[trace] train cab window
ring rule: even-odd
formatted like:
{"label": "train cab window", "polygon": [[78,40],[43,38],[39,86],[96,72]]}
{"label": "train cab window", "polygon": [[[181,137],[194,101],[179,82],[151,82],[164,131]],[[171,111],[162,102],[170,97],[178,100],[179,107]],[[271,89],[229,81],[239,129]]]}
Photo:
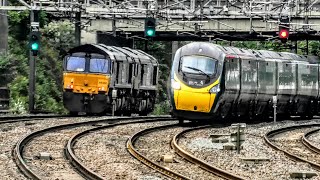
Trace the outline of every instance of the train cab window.
{"label": "train cab window", "polygon": [[67,65],[66,69],[69,71],[76,71],[81,72],[85,71],[85,67],[86,61],[84,57],[80,57],[70,56],[67,60]]}
{"label": "train cab window", "polygon": [[106,59],[91,58],[90,61],[90,72],[99,73],[108,73],[110,68],[109,67],[109,61]]}
{"label": "train cab window", "polygon": [[153,69],[153,85],[156,85],[157,83],[157,71],[158,67],[156,66],[154,66]]}
{"label": "train cab window", "polygon": [[199,74],[203,74],[211,76],[215,74],[216,72],[217,60],[215,60],[211,58],[203,56],[196,56],[192,55],[194,56],[186,56],[182,57],[181,62],[181,71],[186,72],[184,73]]}

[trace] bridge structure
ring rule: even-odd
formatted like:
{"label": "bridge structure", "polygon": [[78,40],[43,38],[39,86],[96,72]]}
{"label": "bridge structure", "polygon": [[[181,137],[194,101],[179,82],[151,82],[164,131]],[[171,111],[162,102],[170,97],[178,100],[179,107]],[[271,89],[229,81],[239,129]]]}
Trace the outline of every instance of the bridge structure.
{"label": "bridge structure", "polygon": [[156,18],[156,36],[152,40],[159,41],[175,41],[198,40],[209,41],[225,39],[229,41],[268,40],[272,41],[278,38],[277,34],[279,29],[280,17],[289,17],[290,34],[289,39],[294,41],[301,40],[320,40],[320,0],[286,0],[282,1],[276,0],[81,0],[77,1],[65,0],[31,0],[29,1],[19,0],[19,6],[5,5],[7,3],[0,3],[0,10],[15,10],[19,11],[26,10],[43,10],[58,17],[71,19],[76,25],[76,31],[77,37],[81,37],[82,43],[98,43],[100,38],[108,36],[130,40],[149,40],[144,37],[144,20],[147,16]]}

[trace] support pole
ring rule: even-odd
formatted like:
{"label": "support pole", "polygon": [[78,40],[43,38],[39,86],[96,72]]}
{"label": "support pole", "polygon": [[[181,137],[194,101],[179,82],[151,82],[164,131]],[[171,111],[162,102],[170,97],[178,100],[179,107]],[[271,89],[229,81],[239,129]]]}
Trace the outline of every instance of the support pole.
{"label": "support pole", "polygon": [[113,38],[114,37],[116,37],[116,18],[115,14],[113,14],[112,25]]}
{"label": "support pole", "polygon": [[177,41],[172,41],[172,61],[174,59],[175,53],[178,49],[179,47],[179,42]]}
{"label": "support pole", "polygon": [[[31,50],[30,48],[29,53],[29,71],[30,69],[29,76],[29,89],[28,93],[29,97],[29,113],[33,113],[35,109],[35,103],[34,99],[35,95],[35,86],[36,78],[35,80],[36,66],[35,61],[36,59]],[[30,14],[30,24],[32,24],[32,22],[39,22],[38,19],[38,12],[36,11],[32,11],[31,9]]]}
{"label": "support pole", "polygon": [[75,44],[76,46],[80,46],[81,44],[81,11],[77,12],[76,11],[75,18]]}
{"label": "support pole", "polygon": [[274,109],[273,113],[274,123],[276,123],[276,119],[277,109],[277,96],[273,96],[273,111]]}
{"label": "support pole", "polygon": [[[0,10],[0,43],[0,53],[2,52],[6,52],[8,49],[8,20],[7,11],[5,10]],[[7,4],[7,0],[0,0],[0,6],[6,6]]]}

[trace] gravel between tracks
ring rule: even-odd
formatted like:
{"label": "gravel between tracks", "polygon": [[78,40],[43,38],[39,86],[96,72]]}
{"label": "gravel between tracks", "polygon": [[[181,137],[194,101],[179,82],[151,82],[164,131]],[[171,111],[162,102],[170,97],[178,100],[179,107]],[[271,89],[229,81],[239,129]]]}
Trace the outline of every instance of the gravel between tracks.
{"label": "gravel between tracks", "polygon": [[0,164],[1,180],[6,180],[8,179],[13,180],[22,179],[26,179],[18,169],[12,159],[12,150],[18,140],[27,134],[31,132],[35,131],[52,126],[63,124],[66,124],[74,122],[78,122],[89,121],[99,119],[102,117],[97,118],[87,117],[76,117],[74,118],[53,118],[41,120],[28,121],[3,124],[0,125]]}
{"label": "gravel between tracks", "polygon": [[301,139],[304,134],[305,133],[319,127],[314,127],[316,128],[303,128],[289,131],[289,132],[282,133],[272,138],[275,143],[281,148],[286,150],[291,153],[308,160],[317,164],[320,164],[320,155],[310,150],[303,144]]}
{"label": "gravel between tracks", "polygon": [[[211,128],[195,131],[188,133],[179,141],[179,145],[183,148],[193,153],[197,157],[223,169],[248,179],[290,179],[289,171],[313,171],[319,173],[319,172],[313,169],[307,164],[293,161],[282,153],[271,148],[264,142],[263,136],[269,131],[273,129],[277,129],[282,127],[300,124],[306,124],[320,122],[318,121],[284,121],[282,122],[278,122],[274,125],[273,123],[262,123],[254,125],[247,125],[246,131],[246,139],[243,145],[243,150],[241,150],[240,154],[233,150],[221,150],[222,144],[217,143],[213,143],[209,137],[209,135],[216,134],[225,134],[230,133],[229,127],[215,129],[217,128]],[[247,158],[250,157],[264,157],[269,158],[269,161],[264,161],[257,163],[243,161],[241,158]],[[318,177],[314,177],[313,179],[320,178]]]}
{"label": "gravel between tracks", "polygon": [[[184,129],[180,127],[175,128],[165,129],[147,134],[143,136],[138,139],[135,146],[138,150],[141,153],[150,159],[154,161],[158,161],[162,166],[166,167],[171,170],[179,173],[191,179],[199,180],[201,179],[205,180],[214,179],[222,179],[212,174],[185,160],[173,152],[175,151],[171,149],[170,143],[174,135],[182,131]],[[165,163],[160,160],[161,156],[166,154],[173,155],[175,162],[173,163]]]}
{"label": "gravel between tracks", "polygon": [[319,148],[320,148],[320,131],[317,131],[317,132],[308,137],[308,140],[315,146]]}
{"label": "gravel between tracks", "polygon": [[129,137],[135,133],[141,130],[152,127],[157,126],[169,124],[176,123],[176,121],[172,122],[162,122],[140,123],[136,124],[122,125],[108,129],[101,130],[87,135],[80,138],[75,145],[75,154],[84,164],[95,172],[107,179],[129,179],[150,180],[167,179],[159,173],[151,169],[132,157],[126,149],[126,143]]}

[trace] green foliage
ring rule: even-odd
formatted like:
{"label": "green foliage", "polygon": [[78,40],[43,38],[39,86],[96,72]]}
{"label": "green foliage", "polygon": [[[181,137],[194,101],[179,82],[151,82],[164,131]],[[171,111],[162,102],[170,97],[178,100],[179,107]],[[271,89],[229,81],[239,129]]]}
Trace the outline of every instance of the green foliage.
{"label": "green foliage", "polygon": [[10,107],[12,111],[12,112],[20,114],[23,113],[25,113],[28,107],[28,84],[28,78],[24,76],[19,75],[9,84],[10,92]]}
{"label": "green foliage", "polygon": [[[62,57],[65,52],[72,47],[74,43],[73,26],[70,22],[64,21],[59,22],[52,22],[43,26],[41,30],[41,36],[40,55],[35,58],[36,64],[36,86],[35,103],[36,109],[45,110],[57,113],[65,113],[62,102]],[[9,51],[6,56],[0,58],[0,72],[2,77],[5,72],[10,72],[9,86],[11,94],[11,101],[10,103],[12,111],[16,113],[25,113],[28,106],[29,62],[29,54],[28,41],[16,39],[15,36],[21,32],[12,29],[11,36],[9,39]],[[15,17],[10,25],[13,27],[23,24],[22,20],[25,16],[13,13],[13,17]],[[43,23],[47,22],[46,15],[40,14],[40,18]]]}
{"label": "green foliage", "polygon": [[170,109],[170,105],[169,100],[165,100],[165,101],[160,102],[156,104],[153,112],[151,113],[154,115],[165,115],[169,113]]}

